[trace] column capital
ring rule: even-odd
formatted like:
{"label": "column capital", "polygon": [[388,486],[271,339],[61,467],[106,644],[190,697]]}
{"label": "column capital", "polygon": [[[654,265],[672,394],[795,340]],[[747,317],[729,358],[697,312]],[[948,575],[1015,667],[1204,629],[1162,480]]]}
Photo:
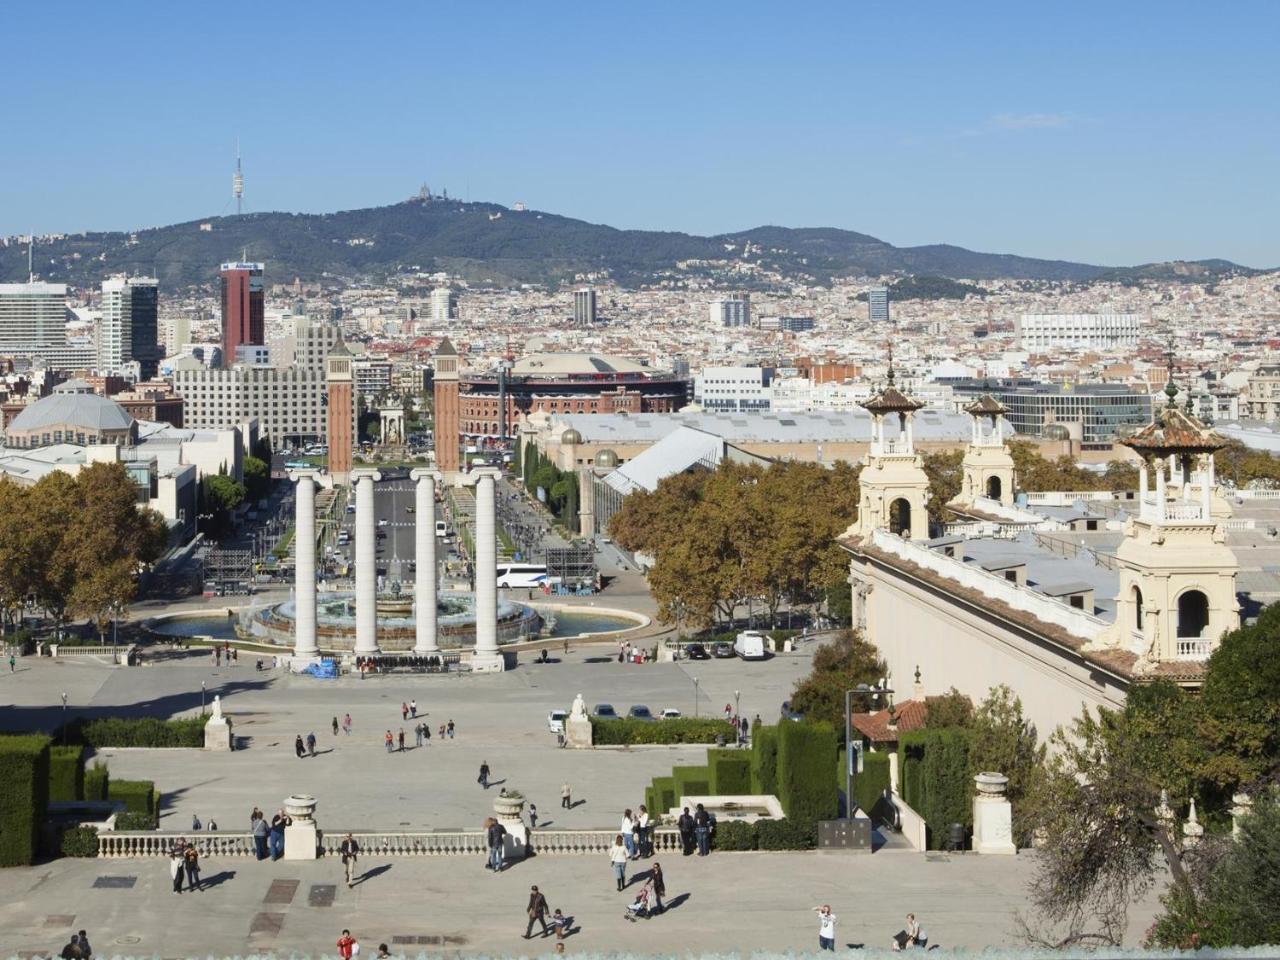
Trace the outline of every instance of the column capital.
{"label": "column capital", "polygon": [[443,474],[440,470],[432,468],[415,468],[410,471],[410,479],[416,482],[429,479],[438,484],[442,483],[443,479]]}
{"label": "column capital", "polygon": [[484,467],[474,470],[465,476],[464,481],[465,485],[476,485],[482,479],[487,477],[492,479],[496,482],[502,475],[501,471],[495,468],[489,467]]}
{"label": "column capital", "polygon": [[377,468],[369,467],[354,467],[350,473],[350,478],[353,484],[363,479],[369,479],[375,482],[382,481],[382,474]]}
{"label": "column capital", "polygon": [[325,472],[317,468],[300,468],[296,469],[289,469],[286,473],[291,482],[297,482],[307,479],[317,483],[321,482]]}

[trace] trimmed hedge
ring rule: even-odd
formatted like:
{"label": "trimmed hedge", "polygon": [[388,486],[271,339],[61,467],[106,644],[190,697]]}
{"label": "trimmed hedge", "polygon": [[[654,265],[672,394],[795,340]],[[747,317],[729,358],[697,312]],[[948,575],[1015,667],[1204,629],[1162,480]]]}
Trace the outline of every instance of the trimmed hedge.
{"label": "trimmed hedge", "polygon": [[810,819],[789,817],[779,820],[763,819],[756,821],[755,828],[758,850],[808,850],[815,849],[817,845],[817,821]]}
{"label": "trimmed hedge", "polygon": [[83,798],[87,801],[104,801],[108,800],[109,784],[109,775],[107,766],[100,761],[95,760],[92,766],[84,773],[84,783]]}
{"label": "trimmed hedge", "polygon": [[751,765],[751,777],[752,793],[764,795],[777,795],[777,782],[778,726],[756,725],[752,732]]}
{"label": "trimmed hedge", "polygon": [[83,746],[52,746],[50,750],[49,787],[49,802],[70,801],[84,800],[85,773],[83,757]]}
{"label": "trimmed hedge", "polygon": [[716,850],[729,851],[744,851],[755,850],[757,846],[755,824],[743,821],[726,821],[717,823],[712,839],[712,845]]}
{"label": "trimmed hedge", "polygon": [[719,795],[739,795],[751,793],[751,755],[744,750],[709,749],[707,753],[710,772],[712,793]]}
{"label": "trimmed hedge", "polygon": [[656,806],[650,806],[651,815],[664,815],[670,810],[675,807],[678,800],[676,782],[673,776],[655,777],[651,784],[655,794]]}
{"label": "trimmed hedge", "polygon": [[[888,753],[863,751],[863,773],[855,774],[853,787],[854,801],[863,812],[871,815],[883,794],[890,786],[890,759]],[[837,791],[842,793],[846,785],[846,752],[843,747],[839,749],[836,770]]]}
{"label": "trimmed hedge", "polygon": [[154,782],[142,780],[114,780],[109,782],[108,793],[108,799],[115,801],[122,801],[130,812],[148,815],[154,814],[153,805]]}
{"label": "trimmed hedge", "polygon": [[779,800],[788,818],[805,821],[833,819],[838,812],[838,797],[831,780],[831,765],[836,756],[837,740],[835,730],[827,723],[789,722],[778,727],[777,778]]}
{"label": "trimmed hedge", "polygon": [[972,828],[972,784],[969,771],[969,740],[967,732],[961,729],[946,729],[914,731],[901,735],[900,746],[904,760],[903,773],[903,800],[925,819],[929,829],[929,847],[935,849],[942,848],[947,843],[950,824],[957,822]]}
{"label": "trimmed hedge", "polygon": [[66,732],[68,742],[84,744],[93,747],[200,748],[204,747],[204,728],[207,718],[199,717],[174,720],[163,720],[152,717],[106,717],[93,719],[78,718],[67,725]]}
{"label": "trimmed hedge", "polygon": [[715,744],[718,736],[724,736],[725,742],[732,743],[736,738],[736,733],[732,725],[724,720],[707,718],[679,718],[656,721],[647,721],[628,718],[604,719],[591,717],[594,745],[663,744]]}
{"label": "trimmed hedge", "polygon": [[59,844],[60,854],[65,857],[96,857],[98,853],[98,832],[96,827],[90,826],[71,827],[62,832]]}
{"label": "trimmed hedge", "polygon": [[681,796],[705,796],[711,794],[711,774],[709,768],[705,766],[676,766],[672,768],[672,773],[675,787],[676,803]]}
{"label": "trimmed hedge", "polygon": [[117,814],[115,822],[115,830],[122,831],[153,830],[158,829],[158,820],[154,814],[128,811]]}
{"label": "trimmed hedge", "polygon": [[32,865],[38,851],[40,826],[48,804],[49,784],[49,755],[50,737],[42,735],[0,736],[0,768],[3,772],[0,782],[0,866]]}

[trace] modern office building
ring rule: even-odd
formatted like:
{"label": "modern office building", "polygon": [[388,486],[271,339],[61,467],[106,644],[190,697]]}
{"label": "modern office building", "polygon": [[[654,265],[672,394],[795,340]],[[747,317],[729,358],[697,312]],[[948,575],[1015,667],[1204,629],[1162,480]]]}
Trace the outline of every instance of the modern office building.
{"label": "modern office building", "polygon": [[709,314],[712,325],[728,328],[744,327],[750,325],[750,303],[748,294],[740,294],[714,300],[709,304]]}
{"label": "modern office building", "polygon": [[887,286],[875,286],[868,289],[868,318],[870,322],[888,322],[890,318],[889,295],[889,290]]}
{"label": "modern office building", "polygon": [[579,288],[574,293],[574,325],[579,326],[589,326],[595,323],[597,318],[597,298],[596,291],[590,287]]}
{"label": "modern office building", "polygon": [[432,290],[430,298],[430,315],[433,322],[443,322],[457,317],[457,297],[453,290],[447,287],[440,287]]}
{"label": "modern office building", "polygon": [[706,367],[694,380],[694,402],[702,407],[705,411],[715,413],[758,412],[771,410],[771,384],[774,374],[774,368],[741,366],[737,367]]}
{"label": "modern office building", "polygon": [[265,305],[263,279],[264,267],[263,263],[230,262],[222,264],[220,273],[221,283],[222,354],[224,364],[231,365],[236,357],[236,348],[242,344],[265,345]]}
{"label": "modern office building", "polygon": [[140,380],[150,380],[157,372],[161,355],[158,339],[158,282],[155,278],[115,276],[102,282],[101,318],[98,329],[98,371],[104,374],[125,373],[130,362],[137,362]]}
{"label": "modern office building", "polygon": [[1026,314],[1015,319],[1015,334],[1020,349],[1030,351],[1059,348],[1109,350],[1137,346],[1140,334],[1141,318],[1136,314]]}
{"label": "modern office building", "polygon": [[60,347],[66,344],[66,327],[68,316],[66,301],[67,289],[65,284],[34,281],[26,283],[0,283],[0,354],[37,355],[44,347]]}
{"label": "modern office building", "polygon": [[1152,420],[1152,395],[1125,384],[1093,383],[1062,385],[1024,379],[944,379],[939,382],[951,387],[955,401],[962,406],[987,393],[1006,409],[1006,418],[1020,436],[1050,439],[1069,439],[1080,444],[1083,450],[1107,448],[1130,428],[1143,426]]}
{"label": "modern office building", "polygon": [[813,317],[795,316],[783,316],[778,318],[779,329],[785,332],[806,332],[814,329],[815,322]]}

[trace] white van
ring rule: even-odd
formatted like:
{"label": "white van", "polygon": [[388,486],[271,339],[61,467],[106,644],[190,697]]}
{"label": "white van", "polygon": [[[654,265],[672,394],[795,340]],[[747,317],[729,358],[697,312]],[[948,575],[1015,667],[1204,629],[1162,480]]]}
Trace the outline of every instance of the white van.
{"label": "white van", "polygon": [[438,538],[447,539],[448,533],[446,520],[437,520],[435,523],[435,536]]}
{"label": "white van", "polygon": [[765,638],[759,631],[744,631],[738,633],[734,645],[734,653],[743,660],[765,660]]}

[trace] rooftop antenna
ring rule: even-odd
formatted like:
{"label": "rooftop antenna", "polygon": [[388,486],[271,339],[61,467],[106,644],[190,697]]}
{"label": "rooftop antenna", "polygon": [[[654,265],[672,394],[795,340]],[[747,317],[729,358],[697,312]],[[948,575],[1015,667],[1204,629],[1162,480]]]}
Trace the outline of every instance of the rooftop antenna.
{"label": "rooftop antenna", "polygon": [[236,168],[233,178],[233,195],[236,205],[236,212],[237,218],[242,214],[242,201],[244,182],[241,166],[241,160],[239,139],[237,135],[236,154]]}

